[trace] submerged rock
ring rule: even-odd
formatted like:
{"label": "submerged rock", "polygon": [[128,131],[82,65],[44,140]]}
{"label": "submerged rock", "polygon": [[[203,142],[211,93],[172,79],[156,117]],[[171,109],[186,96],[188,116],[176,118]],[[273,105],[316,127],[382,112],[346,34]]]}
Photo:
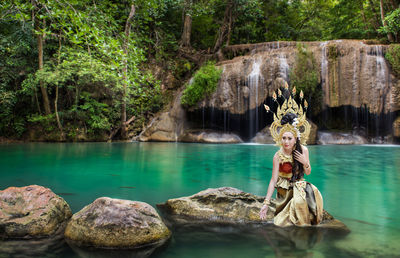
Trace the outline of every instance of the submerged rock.
{"label": "submerged rock", "polygon": [[106,197],[102,197],[97,199],[92,203],[73,215],[65,231],[65,237],[70,242],[78,246],[84,246],[102,248],[135,248],[162,244],[172,234],[162,221],[161,218],[153,207],[146,203],[142,202],[126,200],[114,199]]}
{"label": "submerged rock", "polygon": [[318,132],[318,144],[324,145],[329,144],[366,144],[368,143],[367,139],[362,136],[349,133],[328,132],[320,132],[322,131]]}
{"label": "submerged rock", "polygon": [[[183,221],[187,220],[190,221],[194,219],[199,221],[228,222],[253,223],[262,221],[259,216],[259,212],[261,208],[264,197],[251,194],[232,187],[223,187],[219,188],[209,188],[191,196],[167,200],[167,203],[156,205],[161,209],[172,216],[172,220]],[[273,214],[275,210],[274,205],[271,205],[267,215],[268,220],[273,219]]]}
{"label": "submerged rock", "polygon": [[187,130],[183,135],[179,137],[179,141],[184,142],[188,142],[209,143],[241,143],[243,142],[240,137],[235,134],[210,131],[205,131]]}
{"label": "submerged rock", "polygon": [[36,185],[21,187],[10,187],[0,192],[0,238],[38,238],[52,236],[62,232],[65,227],[67,221],[72,215],[70,208],[63,198],[59,197],[48,188]]}
{"label": "submerged rock", "polygon": [[70,249],[68,245],[64,240],[63,234],[58,234],[53,237],[45,238],[19,239],[10,239],[4,240],[0,242],[0,257],[12,257],[27,258],[32,257],[59,258],[61,254],[69,251]]}

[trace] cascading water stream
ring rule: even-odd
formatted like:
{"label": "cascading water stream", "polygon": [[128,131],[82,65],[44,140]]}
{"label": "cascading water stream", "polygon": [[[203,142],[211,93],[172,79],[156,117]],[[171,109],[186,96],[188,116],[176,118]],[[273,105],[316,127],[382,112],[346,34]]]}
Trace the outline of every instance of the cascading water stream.
{"label": "cascading water stream", "polygon": [[322,42],[320,45],[322,54],[321,55],[321,86],[323,91],[324,97],[324,103],[328,103],[329,95],[329,91],[328,72],[328,67],[327,48],[327,43],[329,42]]}
{"label": "cascading water stream", "polygon": [[279,53],[279,70],[280,76],[281,76],[286,80],[284,81],[288,81],[289,77],[289,66],[285,54],[281,53],[280,55]]}
{"label": "cascading water stream", "polygon": [[259,127],[258,114],[258,93],[260,84],[263,85],[263,77],[261,73],[260,68],[262,64],[262,62],[261,58],[255,58],[257,59],[253,59],[252,70],[247,79],[250,91],[249,98],[249,107],[254,107],[254,114],[252,111],[249,115],[250,117],[249,122],[250,134],[255,134],[257,131]]}

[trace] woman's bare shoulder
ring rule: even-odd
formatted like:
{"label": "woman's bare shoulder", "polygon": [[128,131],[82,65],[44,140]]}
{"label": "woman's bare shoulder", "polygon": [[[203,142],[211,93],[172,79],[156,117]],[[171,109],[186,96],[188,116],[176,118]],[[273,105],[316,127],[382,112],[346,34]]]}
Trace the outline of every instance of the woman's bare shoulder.
{"label": "woman's bare shoulder", "polygon": [[306,146],[302,145],[301,144],[302,150],[303,152],[307,152],[308,154],[308,148]]}
{"label": "woman's bare shoulder", "polygon": [[279,159],[279,149],[274,155],[273,159],[274,161],[278,161]]}

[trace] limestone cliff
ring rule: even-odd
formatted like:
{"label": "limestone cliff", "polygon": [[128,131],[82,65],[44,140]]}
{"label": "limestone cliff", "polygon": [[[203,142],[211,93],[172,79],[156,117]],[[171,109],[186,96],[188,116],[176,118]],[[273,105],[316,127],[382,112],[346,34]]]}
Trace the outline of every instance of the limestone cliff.
{"label": "limestone cliff", "polygon": [[337,107],[347,105],[355,107],[367,107],[370,113],[379,114],[399,110],[400,106],[394,101],[395,91],[394,85],[400,83],[391,72],[389,65],[383,56],[388,46],[382,45],[367,45],[361,41],[351,40],[336,40],[321,42],[272,42],[248,45],[238,45],[229,47],[225,49],[226,56],[247,52],[244,56],[237,56],[230,60],[220,62],[219,66],[223,68],[223,73],[217,91],[208,99],[200,103],[198,107],[211,107],[223,110],[227,110],[232,114],[244,114],[247,110],[254,109],[262,104],[269,95],[285,80],[290,82],[289,73],[294,64],[297,52],[296,43],[305,43],[313,53],[319,68],[319,81],[322,85],[324,104],[329,107]]}
{"label": "limestone cliff", "polygon": [[[224,59],[217,64],[223,71],[216,91],[212,96],[198,103],[190,112],[186,112],[180,105],[180,94],[175,98],[173,108],[168,112],[162,114],[152,122],[150,126],[141,134],[140,140],[179,141],[186,130],[196,129],[222,131],[226,133],[233,132],[239,135],[245,141],[251,140],[269,124],[272,118],[265,115],[262,104],[271,100],[272,93],[286,81],[290,83],[290,71],[294,66],[297,54],[297,43],[306,44],[308,49],[313,53],[318,69],[318,82],[323,90],[322,112],[316,122],[318,127],[322,124],[328,128],[327,124],[346,124],[346,128],[356,127],[371,137],[386,136],[392,131],[392,123],[395,119],[394,113],[400,111],[400,103],[396,103],[400,93],[400,81],[391,70],[390,65],[384,57],[388,47],[384,45],[371,45],[359,40],[335,40],[322,42],[271,42],[255,44],[237,45],[225,47],[223,51]],[[347,117],[347,113],[353,112],[353,117]],[[332,112],[328,109],[337,109]],[[353,119],[356,123],[352,126]]]}

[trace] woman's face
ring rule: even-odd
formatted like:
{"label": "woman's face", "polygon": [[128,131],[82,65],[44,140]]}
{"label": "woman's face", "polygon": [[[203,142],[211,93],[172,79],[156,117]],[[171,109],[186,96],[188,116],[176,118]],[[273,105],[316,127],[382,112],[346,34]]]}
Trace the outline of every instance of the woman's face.
{"label": "woman's face", "polygon": [[288,132],[284,132],[282,136],[282,145],[285,150],[292,151],[295,144],[296,140],[293,134],[294,133]]}

